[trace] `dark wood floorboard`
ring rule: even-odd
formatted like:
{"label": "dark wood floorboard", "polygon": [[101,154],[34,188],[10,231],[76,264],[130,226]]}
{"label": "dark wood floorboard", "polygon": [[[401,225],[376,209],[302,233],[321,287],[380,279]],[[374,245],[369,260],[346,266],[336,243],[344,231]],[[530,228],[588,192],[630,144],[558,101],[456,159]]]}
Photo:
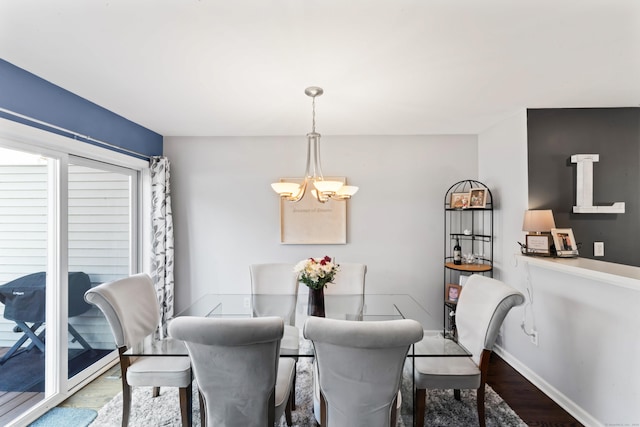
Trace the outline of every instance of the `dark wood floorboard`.
{"label": "dark wood floorboard", "polygon": [[492,352],[487,382],[520,417],[529,427],[579,427],[584,426],[543,393],[496,354]]}

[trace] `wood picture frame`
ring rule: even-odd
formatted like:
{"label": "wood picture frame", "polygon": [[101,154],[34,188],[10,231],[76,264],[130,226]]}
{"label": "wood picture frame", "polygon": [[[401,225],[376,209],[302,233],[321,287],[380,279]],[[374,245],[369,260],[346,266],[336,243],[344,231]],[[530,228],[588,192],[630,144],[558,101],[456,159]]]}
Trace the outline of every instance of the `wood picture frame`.
{"label": "wood picture frame", "polygon": [[450,208],[457,209],[466,209],[469,205],[469,192],[455,192],[451,194],[450,203]]}
{"label": "wood picture frame", "polygon": [[[312,188],[308,188],[304,196],[298,203],[280,199],[280,244],[347,244],[347,206],[346,201],[332,200],[322,203],[317,201],[311,192]],[[302,183],[302,178],[281,178],[280,181]],[[346,183],[346,177],[325,177],[325,179]]]}
{"label": "wood picture frame", "polygon": [[486,188],[472,188],[469,193],[469,208],[485,208],[486,204],[487,190]]}
{"label": "wood picture frame", "polygon": [[556,255],[558,257],[576,257],[580,254],[578,253],[577,244],[573,232],[571,228],[554,228],[551,230],[551,234],[553,237]]}
{"label": "wood picture frame", "polygon": [[525,238],[525,247],[526,245],[525,253],[528,255],[551,256],[552,238],[551,234],[545,233],[547,234],[528,234]]}
{"label": "wood picture frame", "polygon": [[462,292],[462,286],[450,283],[446,285],[445,292],[445,301],[451,303],[457,303],[461,292]]}

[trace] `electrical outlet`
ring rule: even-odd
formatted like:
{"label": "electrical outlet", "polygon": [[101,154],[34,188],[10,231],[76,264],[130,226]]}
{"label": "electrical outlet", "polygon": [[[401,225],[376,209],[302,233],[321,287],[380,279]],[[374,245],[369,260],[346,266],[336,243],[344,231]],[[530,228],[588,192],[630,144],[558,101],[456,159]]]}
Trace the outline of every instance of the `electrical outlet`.
{"label": "electrical outlet", "polygon": [[530,338],[532,343],[536,346],[538,346],[538,332],[535,330],[534,329],[531,333]]}
{"label": "electrical outlet", "polygon": [[244,308],[249,308],[250,306],[250,299],[249,297],[245,297],[244,300]]}
{"label": "electrical outlet", "polygon": [[604,242],[594,242],[594,256],[604,256]]}

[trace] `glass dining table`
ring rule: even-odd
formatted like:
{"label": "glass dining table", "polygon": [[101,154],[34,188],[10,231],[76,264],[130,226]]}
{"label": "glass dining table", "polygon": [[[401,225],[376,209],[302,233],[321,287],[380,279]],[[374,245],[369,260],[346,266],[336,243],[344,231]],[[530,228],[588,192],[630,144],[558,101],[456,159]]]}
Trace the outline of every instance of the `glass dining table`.
{"label": "glass dining table", "polygon": [[[415,358],[428,357],[470,357],[470,353],[450,336],[443,335],[441,327],[433,328],[440,323],[411,296],[406,294],[367,294],[363,295],[325,295],[325,317],[338,319],[364,321],[377,321],[397,319],[412,319],[418,321],[426,331],[424,339],[410,348],[407,356],[410,362]],[[289,324],[298,327],[300,340],[297,356],[301,361],[314,356],[312,344],[302,336],[303,325],[307,317],[308,304],[306,294],[295,295],[205,294],[185,309],[177,313],[174,317],[186,316],[235,318],[265,316],[280,316]],[[181,341],[168,337],[161,339],[149,337],[142,342],[129,349],[125,354],[132,356],[165,356],[188,355],[185,344]],[[414,410],[413,364],[406,363],[402,387],[402,402],[398,425],[414,425]],[[290,354],[281,354],[281,357],[291,357]]]}

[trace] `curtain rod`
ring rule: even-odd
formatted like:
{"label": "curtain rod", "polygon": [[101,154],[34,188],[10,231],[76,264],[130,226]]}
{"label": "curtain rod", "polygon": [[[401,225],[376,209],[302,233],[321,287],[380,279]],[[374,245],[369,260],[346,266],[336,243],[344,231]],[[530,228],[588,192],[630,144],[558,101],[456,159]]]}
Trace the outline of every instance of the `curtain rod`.
{"label": "curtain rod", "polygon": [[94,143],[104,147],[110,148],[124,153],[133,155],[144,160],[150,161],[151,156],[132,150],[125,148],[100,140],[91,137],[87,135],[83,135],[74,131],[37,119],[0,107],[0,112],[37,124],[66,133],[73,136],[75,140]]}

